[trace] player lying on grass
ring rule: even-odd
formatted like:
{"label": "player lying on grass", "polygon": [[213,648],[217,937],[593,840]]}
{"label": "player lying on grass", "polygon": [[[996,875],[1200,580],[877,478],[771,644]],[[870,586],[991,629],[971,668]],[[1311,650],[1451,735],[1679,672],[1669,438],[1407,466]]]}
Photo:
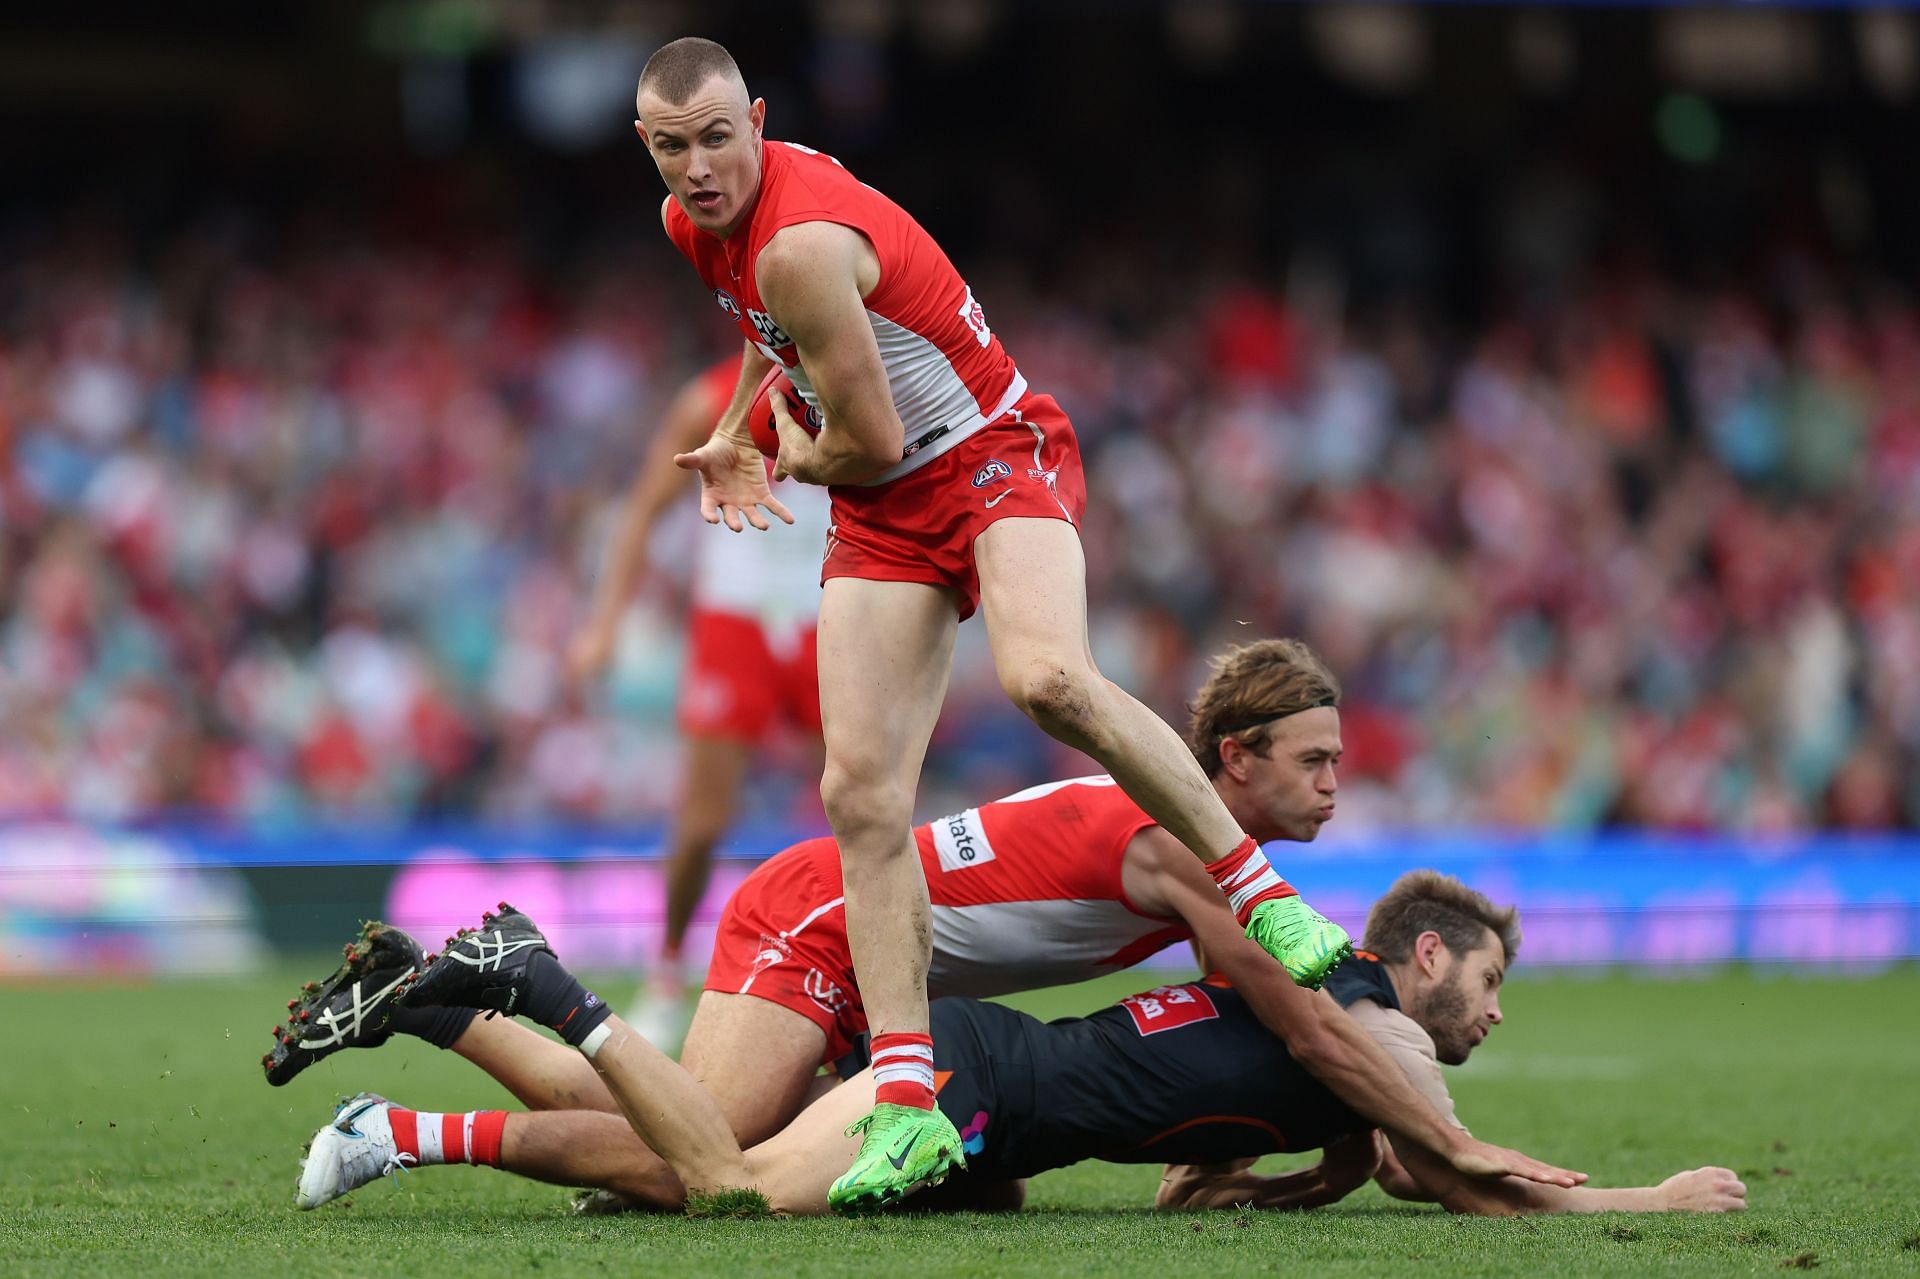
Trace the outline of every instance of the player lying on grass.
{"label": "player lying on grass", "polygon": [[[1442,1155],[1481,1158],[1406,1082],[1393,1064],[1330,999],[1301,990],[1234,922],[1233,909],[1184,849],[1103,776],[1042,787],[918,828],[917,841],[933,904],[935,994],[994,995],[1089,978],[1126,966],[1174,942],[1199,936],[1266,1026],[1287,1039],[1297,1061],[1361,1113]],[[736,1140],[750,1146],[782,1130],[832,1081],[816,1073],[845,1055],[866,1028],[842,910],[840,865],[834,841],[816,839],[780,854],[751,875],[723,912],[710,976],[683,1051],[684,1066],[715,1100]],[[276,1085],[340,1047],[377,1045],[396,1029],[452,1048],[492,1075],[536,1114],[515,1121],[533,1132],[570,1134],[569,1162],[553,1179],[575,1184],[647,1186],[663,1170],[659,1158],[619,1123],[581,1130],[556,1112],[619,1109],[591,1067],[571,1050],[507,1019],[480,1020],[467,1008],[393,1010],[392,991],[421,958],[412,940],[391,929],[378,931],[335,977],[294,1002],[292,1022],[264,1063]],[[1336,682],[1310,650],[1296,641],[1273,639],[1224,654],[1196,698],[1190,740],[1220,797],[1241,825],[1262,839],[1312,840],[1333,812],[1340,742]]]}
{"label": "player lying on grass", "polygon": [[[1450,1122],[1459,1123],[1439,1067],[1462,1064],[1503,1019],[1498,1000],[1504,977],[1521,943],[1516,909],[1498,907],[1451,877],[1422,869],[1403,875],[1370,911],[1363,950],[1334,974],[1326,989],[1398,1063],[1410,1081]],[[1478,1213],[1625,1211],[1727,1211],[1745,1208],[1745,1187],[1728,1168],[1704,1167],[1675,1174],[1656,1186],[1624,1188],[1568,1187],[1510,1178],[1495,1180],[1463,1178],[1397,1140],[1383,1142],[1377,1132],[1354,1131],[1326,1144],[1319,1166],[1273,1177],[1250,1173],[1250,1157],[1223,1164],[1168,1166],[1155,1204],[1164,1208],[1228,1207],[1304,1208],[1333,1203],[1373,1178],[1394,1198],[1443,1204],[1452,1211]]]}
{"label": "player lying on grass", "polygon": [[[1332,1201],[1378,1172],[1391,1193],[1473,1213],[1579,1210],[1729,1210],[1744,1206],[1744,1188],[1726,1169],[1704,1168],[1641,1190],[1586,1190],[1579,1175],[1532,1168],[1542,1183],[1471,1177],[1419,1145],[1394,1136],[1390,1155],[1377,1152],[1373,1127],[1301,1067],[1235,990],[1217,978],[1137,994],[1089,1017],[1046,1023],[995,1004],[949,997],[933,1005],[937,1103],[962,1134],[968,1165],[947,1187],[915,1205],[954,1208],[1017,1207],[1028,1175],[1092,1158],[1118,1162],[1171,1162],[1158,1200],[1163,1206],[1238,1203],[1301,1208]],[[871,1067],[820,1099],[778,1135],[744,1152],[693,1080],[598,1005],[553,957],[529,919],[509,911],[463,936],[411,983],[411,998],[518,1009],[549,1024],[592,1026],[580,1044],[638,1131],[665,1154],[674,1171],[622,1189],[644,1206],[669,1209],[735,1189],[751,1190],[781,1212],[824,1212],[830,1175],[852,1142],[875,1085]],[[1419,871],[1397,883],[1373,918],[1416,931],[1404,963],[1357,968],[1342,995],[1362,1011],[1359,1020],[1422,1076],[1437,1074],[1437,1056],[1460,1061],[1499,1018],[1497,994],[1507,958],[1502,937],[1470,911],[1494,912],[1456,881]],[[447,1149],[469,1150],[483,1116],[423,1116],[362,1093],[316,1134],[302,1170],[297,1203],[314,1207],[400,1166],[447,1160]],[[485,1140],[485,1161],[522,1173],[560,1151],[530,1147],[505,1115]],[[1321,1167],[1279,1178],[1252,1177],[1242,1163],[1267,1152],[1327,1150]],[[615,1122],[603,1114],[581,1114],[581,1128]],[[1510,911],[1505,939],[1518,943]]]}

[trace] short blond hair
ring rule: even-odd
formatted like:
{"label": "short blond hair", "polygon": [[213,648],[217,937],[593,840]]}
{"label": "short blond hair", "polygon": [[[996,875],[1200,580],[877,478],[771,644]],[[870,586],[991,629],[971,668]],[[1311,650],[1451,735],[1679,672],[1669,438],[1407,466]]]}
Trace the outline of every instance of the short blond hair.
{"label": "short blond hair", "polygon": [[1321,659],[1301,639],[1273,638],[1230,648],[1210,662],[1210,675],[1191,704],[1187,744],[1210,779],[1221,771],[1220,742],[1230,736],[1257,754],[1264,754],[1270,744],[1271,721],[1319,706],[1337,706],[1341,694],[1339,683]]}
{"label": "short blond hair", "polygon": [[1511,964],[1522,942],[1517,906],[1497,907],[1490,899],[1455,878],[1428,868],[1404,873],[1373,906],[1366,922],[1364,948],[1386,962],[1403,962],[1412,956],[1415,941],[1423,932],[1436,932],[1451,953],[1460,956],[1483,945],[1490,930],[1500,942],[1507,964]]}

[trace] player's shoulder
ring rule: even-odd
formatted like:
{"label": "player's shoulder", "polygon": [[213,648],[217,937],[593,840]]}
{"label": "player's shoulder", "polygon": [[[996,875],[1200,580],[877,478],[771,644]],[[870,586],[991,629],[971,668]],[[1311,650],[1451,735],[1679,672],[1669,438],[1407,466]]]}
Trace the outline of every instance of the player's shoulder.
{"label": "player's shoulder", "polygon": [[773,231],[754,255],[755,274],[763,284],[771,277],[777,281],[801,282],[813,278],[822,266],[843,263],[852,269],[865,242],[857,229],[822,216],[787,222]]}
{"label": "player's shoulder", "polygon": [[1406,1051],[1437,1065],[1437,1049],[1431,1036],[1421,1024],[1400,1010],[1369,998],[1358,1000],[1348,1006],[1347,1011],[1375,1041],[1391,1052]]}

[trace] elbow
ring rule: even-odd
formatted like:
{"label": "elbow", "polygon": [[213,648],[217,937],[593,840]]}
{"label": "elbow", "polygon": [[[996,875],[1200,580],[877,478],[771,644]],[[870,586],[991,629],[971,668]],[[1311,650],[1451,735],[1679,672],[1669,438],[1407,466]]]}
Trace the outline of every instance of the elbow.
{"label": "elbow", "polygon": [[885,434],[877,444],[871,445],[865,450],[867,460],[877,468],[884,469],[895,465],[904,460],[905,454],[904,430],[898,429]]}

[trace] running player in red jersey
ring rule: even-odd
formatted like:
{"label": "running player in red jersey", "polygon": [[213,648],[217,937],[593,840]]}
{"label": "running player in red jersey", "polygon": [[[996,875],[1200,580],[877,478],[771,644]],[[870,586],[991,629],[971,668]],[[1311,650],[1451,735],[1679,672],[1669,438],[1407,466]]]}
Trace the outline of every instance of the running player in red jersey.
{"label": "running player in red jersey", "polygon": [[[1352,1107],[1448,1161],[1479,1153],[1459,1146],[1438,1113],[1410,1094],[1400,1074],[1330,999],[1303,990],[1239,931],[1229,907],[1191,856],[1103,776],[1050,784],[922,826],[914,834],[933,900],[934,944],[931,983],[935,995],[994,995],[1087,978],[1131,964],[1176,941],[1200,937],[1211,960],[1235,981],[1260,1021],[1287,1042],[1295,1060]],[[867,1028],[850,959],[839,861],[831,839],[798,844],[757,869],[729,903],[683,1062],[742,1146],[779,1132],[833,1081],[816,1079],[817,1068],[841,1058]],[[269,1079],[278,1084],[340,1047],[376,1045],[397,1029],[452,1048],[493,1076],[536,1113],[515,1117],[517,1150],[566,1152],[560,1163],[529,1152],[515,1170],[645,1198],[667,1172],[635,1130],[576,1113],[619,1109],[585,1058],[507,1019],[479,1020],[470,1010],[393,1008],[390,991],[420,960],[398,947],[379,969],[321,1005],[310,1049],[281,1045],[269,1059]],[[1241,825],[1263,839],[1311,840],[1333,814],[1340,747],[1336,681],[1310,650],[1295,640],[1270,640],[1228,651],[1196,697],[1189,741],[1196,756],[1212,763],[1213,785]],[[336,1035],[343,1013],[371,1032]],[[1251,719],[1259,726],[1224,732]]]}
{"label": "running player in red jersey", "polygon": [[[740,788],[754,752],[783,723],[816,740],[821,730],[815,642],[820,589],[815,572],[828,521],[824,491],[790,482],[777,489],[796,522],[755,539],[701,539],[692,563],[685,667],[676,715],[685,744],[683,789],[673,818],[668,856],[665,931],[661,953],[646,975],[646,997],[634,1023],[652,1043],[676,1048],[686,1025],[681,953],[691,919],[710,882],[712,851],[734,820]],[[569,648],[569,664],[575,679],[588,680],[603,672],[612,655],[622,615],[647,566],[650,537],[663,514],[684,495],[685,474],[672,459],[706,440],[730,401],[740,375],[738,356],[721,361],[688,382],[668,407],[628,496],[599,575],[591,613]]]}
{"label": "running player in red jersey", "polygon": [[769,368],[782,366],[821,423],[816,435],[779,407],[777,474],[828,487],[833,501],[818,635],[826,759],[821,796],[848,869],[846,907],[855,966],[872,1024],[878,1101],[856,1161],[833,1189],[836,1207],[885,1204],[962,1163],[958,1135],[934,1107],[925,986],[931,938],[927,892],[909,835],[920,766],[947,687],[956,623],[980,608],[1003,689],[1050,735],[1093,756],[1132,798],[1213,873],[1249,934],[1304,984],[1317,985],[1349,949],[1346,934],[1305,905],[1234,821],[1172,729],[1095,669],[1087,637],[1084,560],[1077,529],[1086,493],[1073,428],[1052,398],[1031,391],[956,269],[913,218],[826,155],[762,137],[766,103],[751,98],[731,55],[709,40],[678,39],[650,58],[638,84],[636,128],[667,185],[662,224],[747,341],[740,385],[710,441],[676,460],[700,474],[703,516],[736,532],[785,517],[743,421],[754,389]]}

